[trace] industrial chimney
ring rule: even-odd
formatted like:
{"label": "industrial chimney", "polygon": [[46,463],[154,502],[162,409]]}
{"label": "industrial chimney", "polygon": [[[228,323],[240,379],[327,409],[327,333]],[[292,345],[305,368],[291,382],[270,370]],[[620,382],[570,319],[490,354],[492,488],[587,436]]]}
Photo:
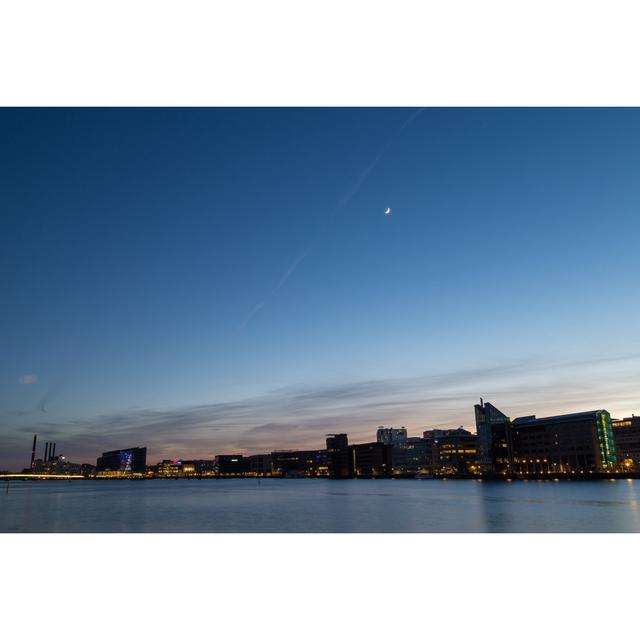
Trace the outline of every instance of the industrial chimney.
{"label": "industrial chimney", "polygon": [[47,441],[45,444],[45,449],[43,461],[46,462],[48,461],[49,448],[49,444]]}
{"label": "industrial chimney", "polygon": [[56,443],[54,441],[50,459],[54,461],[56,448]]}
{"label": "industrial chimney", "polygon": [[35,462],[36,450],[37,434],[34,434],[33,441],[31,459],[31,464],[30,466],[32,470]]}

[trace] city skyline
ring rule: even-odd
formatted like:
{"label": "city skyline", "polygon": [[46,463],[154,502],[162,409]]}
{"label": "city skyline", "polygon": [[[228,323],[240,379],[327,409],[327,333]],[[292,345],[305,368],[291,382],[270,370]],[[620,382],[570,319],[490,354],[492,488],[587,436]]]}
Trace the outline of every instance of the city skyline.
{"label": "city skyline", "polygon": [[602,408],[548,416],[539,415],[509,416],[490,402],[480,398],[474,409],[476,434],[462,427],[425,429],[419,436],[409,434],[406,427],[377,426],[374,441],[360,442],[350,441],[347,433],[326,434],[326,447],[303,449],[289,447],[249,454],[236,452],[189,458],[163,459],[148,465],[146,447],[132,447],[102,452],[95,464],[70,461],[58,451],[56,442],[45,442],[43,457],[38,456],[37,433],[33,436],[29,466],[19,474],[0,473],[4,479],[124,479],[235,477],[328,478],[332,479],[371,478],[431,479],[445,477],[463,479],[569,479],[573,477],[623,479],[637,478],[640,470],[640,417],[632,414],[621,419],[612,418],[610,412]]}
{"label": "city skyline", "polygon": [[624,242],[638,231],[640,114],[626,109],[429,109],[265,109],[149,110],[4,109],[0,114],[0,164],[10,184],[0,195],[0,207],[8,213],[3,251],[3,361],[0,367],[0,468],[24,467],[26,444],[34,431],[57,443],[71,459],[92,458],[95,452],[144,443],[164,458],[231,452],[248,453],[277,449],[280,442],[310,448],[328,432],[347,431],[356,439],[378,425],[408,426],[410,433],[437,426],[473,428],[472,403],[484,395],[522,415],[543,415],[605,407],[620,419],[637,410],[639,343],[634,321],[639,307],[632,294],[639,258]]}

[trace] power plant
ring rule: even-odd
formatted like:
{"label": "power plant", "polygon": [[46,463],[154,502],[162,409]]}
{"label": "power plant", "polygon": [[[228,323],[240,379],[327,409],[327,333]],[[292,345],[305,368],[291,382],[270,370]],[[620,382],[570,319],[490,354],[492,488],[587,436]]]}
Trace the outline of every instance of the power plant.
{"label": "power plant", "polygon": [[[44,455],[42,461],[46,463],[47,462],[52,462],[55,458],[56,443],[46,442],[45,447]],[[32,456],[32,466],[35,461],[33,458],[35,455],[35,447],[36,437],[34,434],[34,442]]]}

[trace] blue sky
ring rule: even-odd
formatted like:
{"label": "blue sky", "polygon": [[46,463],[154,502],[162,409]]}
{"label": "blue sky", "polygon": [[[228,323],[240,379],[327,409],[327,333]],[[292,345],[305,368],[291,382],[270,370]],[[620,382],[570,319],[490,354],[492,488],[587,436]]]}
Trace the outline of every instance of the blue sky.
{"label": "blue sky", "polygon": [[635,247],[640,227],[640,111],[632,109],[366,109],[0,109],[0,209],[2,217],[0,348],[0,468],[20,468],[28,463],[31,433],[58,441],[58,451],[80,461],[92,461],[106,449],[147,444],[150,460],[323,445],[325,433],[341,428],[355,440],[371,439],[378,424],[407,425],[416,436],[427,426],[472,426],[473,404],[481,394],[512,416],[604,408],[619,416],[640,411],[639,254]]}

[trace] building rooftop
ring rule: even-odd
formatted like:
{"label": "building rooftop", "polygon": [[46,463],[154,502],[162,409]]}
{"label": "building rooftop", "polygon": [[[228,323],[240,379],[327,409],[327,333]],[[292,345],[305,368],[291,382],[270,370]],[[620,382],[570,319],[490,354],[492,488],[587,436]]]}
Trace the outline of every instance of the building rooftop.
{"label": "building rooftop", "polygon": [[605,410],[601,409],[588,411],[537,418],[535,415],[520,417],[513,420],[513,424],[517,426],[545,421],[546,422],[562,422],[575,419],[593,417],[599,412]]}

